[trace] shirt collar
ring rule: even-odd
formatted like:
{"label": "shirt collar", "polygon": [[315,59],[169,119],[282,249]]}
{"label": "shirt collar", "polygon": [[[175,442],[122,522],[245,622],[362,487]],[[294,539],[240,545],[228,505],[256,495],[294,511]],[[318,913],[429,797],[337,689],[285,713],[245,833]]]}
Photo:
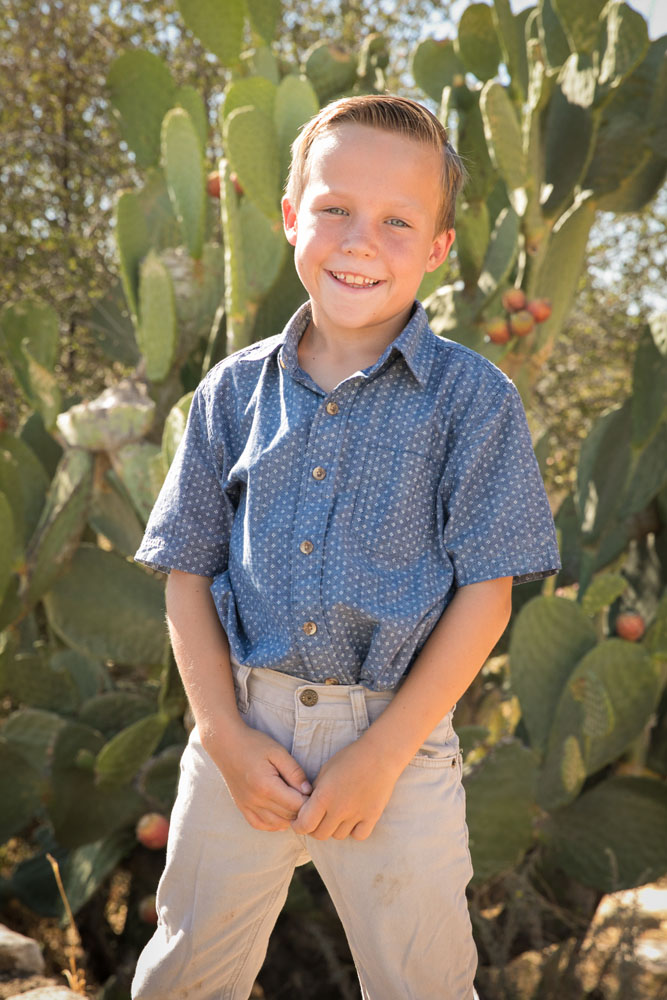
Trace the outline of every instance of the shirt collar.
{"label": "shirt collar", "polygon": [[[429,327],[427,314],[420,302],[415,301],[411,317],[399,335],[387,347],[376,363],[366,372],[369,376],[374,375],[394,353],[398,353],[402,355],[410,371],[422,387],[426,385],[430,372],[433,356],[432,334]],[[299,341],[311,319],[310,303],[306,302],[297,311],[284,329],[282,334],[266,353],[266,357],[279,351],[278,358],[280,365],[293,375],[299,367],[297,350]]]}

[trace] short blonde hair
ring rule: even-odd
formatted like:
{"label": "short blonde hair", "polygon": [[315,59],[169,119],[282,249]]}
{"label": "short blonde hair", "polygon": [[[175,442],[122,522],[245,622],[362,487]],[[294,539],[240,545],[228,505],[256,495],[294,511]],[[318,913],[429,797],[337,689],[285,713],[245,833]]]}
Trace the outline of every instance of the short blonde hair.
{"label": "short blonde hair", "polygon": [[449,141],[447,130],[433,114],[416,101],[393,95],[377,95],[373,94],[341,98],[327,105],[304,125],[292,146],[292,158],[286,186],[286,195],[294,207],[298,208],[308,179],[310,150],[315,140],[338,125],[345,123],[354,123],[408,136],[436,150],[442,157],[442,196],[436,218],[435,235],[454,227],[456,199],[466,179],[466,173],[462,161]]}

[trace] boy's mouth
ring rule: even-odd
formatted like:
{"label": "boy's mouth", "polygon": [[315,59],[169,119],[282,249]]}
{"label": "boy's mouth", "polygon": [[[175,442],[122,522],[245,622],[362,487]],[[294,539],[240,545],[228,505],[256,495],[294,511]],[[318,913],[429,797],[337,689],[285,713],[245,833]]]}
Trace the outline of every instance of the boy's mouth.
{"label": "boy's mouth", "polygon": [[374,287],[381,283],[379,279],[373,279],[357,274],[347,272],[329,271],[334,279],[348,286],[360,288],[369,288]]}

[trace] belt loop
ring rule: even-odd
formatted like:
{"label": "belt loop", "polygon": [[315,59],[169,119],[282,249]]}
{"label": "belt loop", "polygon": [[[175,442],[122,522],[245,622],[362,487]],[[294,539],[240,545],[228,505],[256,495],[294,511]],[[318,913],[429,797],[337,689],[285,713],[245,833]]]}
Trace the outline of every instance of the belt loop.
{"label": "belt loop", "polygon": [[251,672],[251,668],[245,665],[242,665],[232,662],[232,668],[237,689],[237,698],[240,711],[247,713],[249,706],[249,699],[248,682]]}
{"label": "belt loop", "polygon": [[367,710],[364,688],[359,685],[350,687],[349,691],[356,734],[359,736],[369,728],[369,720]]}

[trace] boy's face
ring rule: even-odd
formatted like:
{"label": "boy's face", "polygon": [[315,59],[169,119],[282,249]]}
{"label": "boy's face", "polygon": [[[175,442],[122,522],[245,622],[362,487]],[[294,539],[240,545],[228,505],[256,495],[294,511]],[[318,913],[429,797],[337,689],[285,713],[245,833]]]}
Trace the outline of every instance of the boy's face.
{"label": "boy's face", "polygon": [[348,341],[350,334],[371,333],[390,344],[406,323],[424,272],[434,270],[446,258],[455,234],[452,229],[434,236],[435,222],[441,200],[441,163],[438,151],[406,136],[352,123],[339,124],[315,140],[310,150],[308,179],[298,208],[283,198],[283,214],[286,237],[295,248],[295,266],[312,302],[314,327],[331,336]]}

